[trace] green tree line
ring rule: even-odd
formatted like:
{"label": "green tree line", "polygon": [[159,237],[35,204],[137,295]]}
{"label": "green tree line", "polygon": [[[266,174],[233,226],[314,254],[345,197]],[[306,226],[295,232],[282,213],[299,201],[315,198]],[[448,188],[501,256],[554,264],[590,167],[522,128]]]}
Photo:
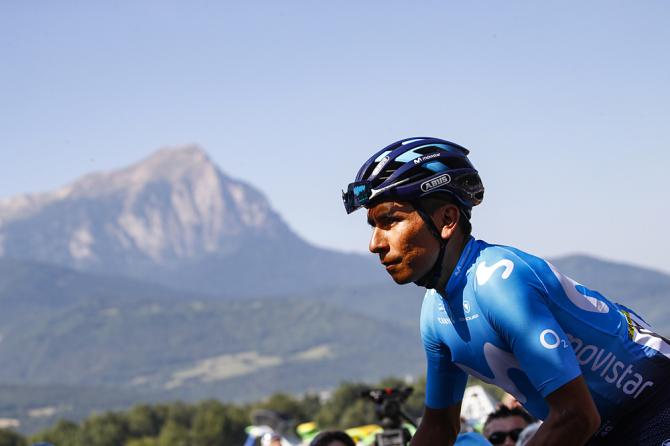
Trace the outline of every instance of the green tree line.
{"label": "green tree line", "polygon": [[[142,404],[125,411],[117,411],[91,415],[79,423],[63,420],[37,434],[27,437],[13,431],[0,429],[0,446],[27,446],[35,443],[46,442],[59,446],[231,446],[242,445],[246,437],[245,428],[252,423],[251,414],[255,409],[268,409],[286,416],[296,424],[314,420],[320,429],[332,428],[343,429],[359,425],[377,422],[373,404],[360,397],[362,390],[372,387],[391,387],[404,385],[403,381],[393,378],[388,378],[375,385],[347,382],[337,387],[325,402],[313,393],[300,396],[277,393],[262,401],[245,405],[228,404],[215,400],[208,400],[192,404],[177,402],[151,405]],[[414,391],[404,406],[411,417],[418,417],[422,414],[425,382],[421,381],[413,385]]]}
{"label": "green tree line", "polygon": [[[79,423],[63,420],[29,438],[10,430],[0,429],[0,446],[26,446],[42,442],[47,442],[57,446],[240,446],[246,438],[245,428],[252,423],[251,414],[258,409],[267,409],[280,413],[297,424],[309,421],[315,421],[319,429],[343,429],[378,422],[374,404],[360,396],[362,391],[371,387],[380,388],[405,386],[404,382],[396,378],[388,378],[374,385],[351,382],[343,383],[333,391],[329,398],[323,401],[315,394],[307,394],[299,397],[283,393],[277,393],[262,401],[244,405],[226,404],[216,400],[208,400],[193,404],[178,402],[150,405],[146,404],[138,405],[126,411],[109,412],[92,415]],[[415,420],[422,415],[425,392],[425,379],[421,379],[412,385],[414,391],[403,405],[405,412]],[[494,396],[501,397],[501,390],[476,380],[477,384],[484,385]]]}

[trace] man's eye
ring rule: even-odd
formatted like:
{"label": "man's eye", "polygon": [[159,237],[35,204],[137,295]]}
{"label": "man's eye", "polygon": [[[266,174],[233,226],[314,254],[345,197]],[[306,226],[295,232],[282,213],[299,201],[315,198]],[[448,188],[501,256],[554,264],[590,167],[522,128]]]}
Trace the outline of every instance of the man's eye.
{"label": "man's eye", "polygon": [[400,221],[400,219],[396,217],[390,216],[392,217],[386,217],[380,220],[380,224],[386,226],[387,226],[391,225]]}
{"label": "man's eye", "polygon": [[368,225],[372,228],[386,228],[402,220],[403,219],[396,216],[380,216],[373,220],[368,220]]}

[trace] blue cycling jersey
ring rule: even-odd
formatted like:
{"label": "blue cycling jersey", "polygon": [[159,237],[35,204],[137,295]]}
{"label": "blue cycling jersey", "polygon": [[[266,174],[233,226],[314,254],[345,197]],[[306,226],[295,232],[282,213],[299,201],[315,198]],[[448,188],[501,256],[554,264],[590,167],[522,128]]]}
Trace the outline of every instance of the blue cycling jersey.
{"label": "blue cycling jersey", "polygon": [[603,420],[620,415],[659,389],[670,377],[670,345],[661,337],[652,332],[647,324],[631,310],[611,302],[601,295],[563,275],[549,262],[511,247],[492,245],[480,240],[470,239],[465,248],[443,294],[429,289],[424,298],[421,315],[421,333],[427,356],[426,406],[433,408],[444,408],[461,400],[468,374],[498,386],[513,395],[537,418],[544,419],[549,412],[544,397],[580,375],[584,377]]}

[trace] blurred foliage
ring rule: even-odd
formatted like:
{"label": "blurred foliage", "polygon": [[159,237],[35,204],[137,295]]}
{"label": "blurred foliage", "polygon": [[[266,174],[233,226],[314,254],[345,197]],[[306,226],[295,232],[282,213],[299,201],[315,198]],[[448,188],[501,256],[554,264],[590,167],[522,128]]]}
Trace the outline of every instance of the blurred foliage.
{"label": "blurred foliage", "polygon": [[26,440],[21,435],[10,430],[4,429],[0,429],[0,446],[26,446]]}
{"label": "blurred foliage", "polygon": [[320,427],[326,429],[340,429],[353,426],[359,424],[369,424],[374,422],[375,418],[374,405],[361,398],[361,393],[370,386],[360,383],[343,383],[334,392],[322,407],[315,418],[315,420]]}
{"label": "blurred foliage", "polygon": [[[307,394],[301,397],[279,392],[262,401],[246,405],[225,404],[216,400],[205,400],[193,405],[180,402],[152,405],[138,405],[125,412],[109,412],[92,415],[78,424],[70,421],[60,421],[51,427],[28,438],[9,430],[0,430],[0,446],[23,446],[39,442],[48,442],[58,446],[216,446],[243,444],[246,437],[245,427],[251,424],[251,415],[254,410],[261,409],[274,411],[291,420],[294,425],[315,419],[320,429],[345,428],[377,422],[374,404],[361,397],[362,392],[370,388],[407,386],[405,382],[396,378],[388,378],[373,386],[363,383],[346,382],[340,385],[323,402],[316,394]],[[418,418],[423,410],[425,380],[420,380],[413,385],[414,391],[402,408],[413,418]]]}

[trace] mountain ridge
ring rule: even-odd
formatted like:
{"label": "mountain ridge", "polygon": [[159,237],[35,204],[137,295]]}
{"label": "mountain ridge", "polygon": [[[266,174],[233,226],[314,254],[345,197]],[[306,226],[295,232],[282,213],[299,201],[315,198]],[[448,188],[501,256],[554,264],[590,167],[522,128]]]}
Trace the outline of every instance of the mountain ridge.
{"label": "mountain ridge", "polygon": [[22,212],[29,212],[35,207],[68,197],[78,198],[90,196],[91,192],[103,190],[107,192],[112,192],[129,184],[135,184],[144,182],[152,177],[156,179],[174,177],[176,173],[182,172],[188,167],[192,168],[198,166],[206,169],[214,166],[204,150],[195,144],[164,147],[135,163],[118,169],[92,172],[85,174],[77,179],[51,191],[22,194],[12,197],[0,197],[0,218],[5,218],[13,212],[17,212],[22,217]]}
{"label": "mountain ridge", "polygon": [[0,201],[0,256],[40,261],[97,273],[128,276],[200,293],[238,294],[281,293],[319,286],[345,278],[363,283],[371,277],[382,277],[373,269],[373,260],[356,254],[346,254],[313,246],[292,231],[259,190],[222,172],[199,146],[189,145],[162,149],[126,168],[89,174],[53,192],[18,196]]}
{"label": "mountain ridge", "polygon": [[[0,371],[0,383],[22,386],[40,386],[54,398],[28,407],[19,395],[5,401],[6,415],[22,420],[27,428],[40,421],[27,415],[26,409],[53,406],[57,411],[54,416],[83,416],[89,408],[104,410],[149,400],[218,398],[227,401],[247,401],[279,391],[298,393],[330,388],[345,379],[372,380],[387,376],[421,375],[425,363],[420,343],[418,323],[423,291],[413,285],[397,286],[387,279],[383,284],[351,287],[341,282],[337,287],[295,295],[223,300],[216,296],[193,295],[127,279],[81,272],[63,267],[4,258],[0,260],[0,359],[5,366]],[[670,333],[668,309],[658,303],[670,299],[670,286],[646,289],[647,273],[657,277],[656,284],[670,283],[670,275],[633,269],[633,276],[627,276],[625,267],[583,257],[551,260],[560,270],[590,287],[640,312],[662,336]],[[78,393],[67,408],[61,406],[63,385]],[[599,268],[617,268],[616,281],[596,283],[612,275],[597,273]],[[79,392],[75,387],[108,389],[96,397],[93,390]],[[628,282],[629,288],[622,288],[617,281]]]}

